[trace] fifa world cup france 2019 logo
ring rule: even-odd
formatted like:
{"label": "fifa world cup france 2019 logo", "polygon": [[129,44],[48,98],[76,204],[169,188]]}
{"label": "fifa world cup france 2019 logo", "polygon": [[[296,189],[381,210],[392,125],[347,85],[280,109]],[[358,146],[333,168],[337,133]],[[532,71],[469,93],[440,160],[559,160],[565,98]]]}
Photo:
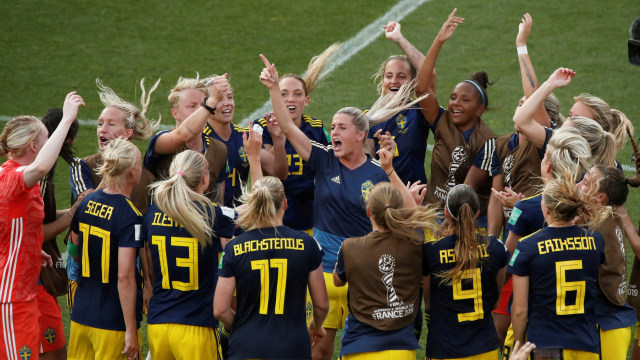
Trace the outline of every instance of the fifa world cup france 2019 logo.
{"label": "fifa world cup france 2019 logo", "polygon": [[368,200],[369,193],[370,193],[374,186],[372,182],[369,180],[368,180],[363,183],[362,182],[361,189],[362,195],[365,201]]}
{"label": "fifa world cup france 2019 logo", "polygon": [[449,168],[449,175],[446,184],[446,190],[448,191],[456,185],[455,178],[455,174],[459,167],[467,158],[467,154],[464,146],[458,146],[453,150],[452,155],[452,162]]}
{"label": "fifa world cup france 2019 logo", "polygon": [[392,284],[395,267],[395,259],[391,255],[385,254],[379,258],[379,271],[383,274],[382,281],[386,288],[387,292],[387,303],[389,307],[396,307],[401,305],[401,303]]}

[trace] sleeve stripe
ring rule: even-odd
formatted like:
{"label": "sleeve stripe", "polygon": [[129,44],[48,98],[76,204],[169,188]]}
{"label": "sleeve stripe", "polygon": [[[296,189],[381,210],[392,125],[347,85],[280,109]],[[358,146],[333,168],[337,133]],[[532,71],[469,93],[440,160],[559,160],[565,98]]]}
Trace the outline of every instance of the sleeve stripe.
{"label": "sleeve stripe", "polygon": [[76,193],[79,194],[87,190],[87,188],[81,173],[81,158],[75,158],[71,166],[71,180],[76,189]]}
{"label": "sleeve stripe", "polygon": [[491,174],[491,168],[492,160],[495,149],[495,138],[492,138],[485,142],[484,147],[484,155],[483,160],[481,165],[481,169],[487,171]]}
{"label": "sleeve stripe", "polygon": [[316,147],[323,150],[327,152],[331,149],[331,145],[327,146],[325,146],[322,144],[312,140],[311,141],[312,146]]}

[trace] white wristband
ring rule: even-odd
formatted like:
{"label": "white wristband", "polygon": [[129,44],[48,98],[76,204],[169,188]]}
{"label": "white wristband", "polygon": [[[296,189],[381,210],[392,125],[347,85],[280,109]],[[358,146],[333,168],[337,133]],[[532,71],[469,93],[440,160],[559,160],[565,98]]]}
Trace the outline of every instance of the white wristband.
{"label": "white wristband", "polygon": [[517,47],[517,54],[519,55],[523,55],[528,54],[527,48],[526,45],[524,46]]}

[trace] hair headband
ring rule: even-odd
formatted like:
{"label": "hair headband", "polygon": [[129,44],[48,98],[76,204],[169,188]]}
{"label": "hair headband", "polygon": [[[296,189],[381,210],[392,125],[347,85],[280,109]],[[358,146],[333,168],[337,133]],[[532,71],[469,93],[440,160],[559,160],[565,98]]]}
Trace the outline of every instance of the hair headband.
{"label": "hair headband", "polygon": [[474,85],[479,92],[483,101],[483,103],[485,106],[486,107],[488,106],[484,93],[481,87],[475,81],[471,80],[464,80],[464,81]]}

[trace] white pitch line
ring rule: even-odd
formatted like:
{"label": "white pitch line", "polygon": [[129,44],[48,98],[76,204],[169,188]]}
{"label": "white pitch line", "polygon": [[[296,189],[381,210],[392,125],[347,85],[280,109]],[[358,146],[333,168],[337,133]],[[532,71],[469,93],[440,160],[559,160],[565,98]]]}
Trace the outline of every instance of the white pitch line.
{"label": "white pitch line", "polygon": [[[340,48],[326,66],[321,78],[329,74],[347,61],[361,50],[369,45],[379,36],[383,33],[382,26],[387,24],[390,21],[399,21],[412,12],[421,5],[429,0],[401,0],[386,13],[364,28],[353,37],[346,41]],[[265,113],[271,110],[271,101],[267,100],[263,105],[240,122],[241,126],[247,126],[250,121],[263,117]],[[306,71],[301,75],[304,77]]]}

